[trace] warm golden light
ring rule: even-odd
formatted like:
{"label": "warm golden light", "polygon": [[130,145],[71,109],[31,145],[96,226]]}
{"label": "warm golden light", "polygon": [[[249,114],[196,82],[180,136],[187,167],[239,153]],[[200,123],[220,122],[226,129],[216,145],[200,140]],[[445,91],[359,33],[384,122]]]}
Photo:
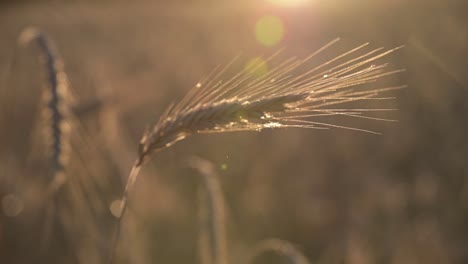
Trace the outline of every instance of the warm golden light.
{"label": "warm golden light", "polygon": [[308,0],[265,0],[268,2],[278,6],[289,7],[296,7],[304,5],[308,2],[310,1]]}
{"label": "warm golden light", "polygon": [[284,26],[282,21],[278,17],[270,15],[268,15],[260,18],[257,22],[255,26],[255,33],[257,41],[266,46],[269,47],[273,46],[279,43],[282,39],[284,35]]}

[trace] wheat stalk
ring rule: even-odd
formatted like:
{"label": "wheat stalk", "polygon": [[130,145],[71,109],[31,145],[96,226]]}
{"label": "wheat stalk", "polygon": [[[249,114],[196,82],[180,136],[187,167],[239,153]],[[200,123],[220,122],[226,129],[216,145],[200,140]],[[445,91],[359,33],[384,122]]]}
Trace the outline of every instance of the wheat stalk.
{"label": "wheat stalk", "polygon": [[[39,51],[41,66],[45,69],[46,79],[46,85],[42,91],[39,124],[41,137],[35,140],[45,143],[45,147],[40,154],[46,154],[50,179],[45,193],[41,199],[41,205],[46,207],[45,226],[41,245],[45,248],[47,246],[54,229],[61,228],[54,238],[60,237],[69,246],[73,248],[76,259],[81,249],[92,240],[96,240],[98,232],[97,222],[93,222],[93,215],[98,209],[95,203],[88,203],[87,200],[96,197],[93,182],[84,176],[78,177],[71,177],[71,172],[77,170],[70,158],[72,154],[73,143],[80,144],[80,148],[84,149],[89,146],[82,142],[73,142],[73,140],[79,140],[84,134],[74,113],[74,96],[64,68],[64,62],[51,38],[37,28],[26,28],[20,35],[18,42],[22,45],[33,44]],[[87,236],[78,237],[78,233],[84,234],[84,232],[89,232]],[[79,215],[79,220],[75,219]]]}
{"label": "wheat stalk", "polygon": [[45,194],[42,199],[42,205],[46,206],[45,211],[44,231],[41,244],[42,250],[45,250],[48,245],[55,226],[54,220],[57,218],[65,230],[71,230],[63,219],[63,214],[57,214],[61,209],[59,205],[60,201],[56,194],[60,191],[67,180],[67,170],[69,163],[69,158],[71,149],[72,117],[71,105],[72,97],[67,76],[64,69],[64,63],[53,41],[46,34],[35,28],[31,27],[23,30],[18,39],[18,43],[22,46],[33,43],[38,50],[40,62],[45,71],[46,79],[46,86],[41,93],[41,101],[39,125],[39,132],[42,134],[39,140],[41,144],[45,144],[45,149],[41,149],[41,154],[45,154],[47,158],[50,179]]}
{"label": "wheat stalk", "polygon": [[46,192],[41,201],[45,209],[44,229],[40,248],[44,251],[49,244],[53,231],[56,227],[54,222],[57,220],[61,223],[60,228],[64,228],[59,233],[70,229],[63,218],[64,214],[57,214],[61,211],[60,204],[60,200],[56,194],[60,191],[67,180],[67,172],[71,147],[72,118],[71,107],[72,97],[67,76],[64,69],[64,63],[52,40],[46,34],[35,28],[27,28],[21,32],[17,42],[22,46],[33,43],[36,48],[38,49],[41,66],[45,69],[46,81],[46,85],[41,93],[41,102],[39,124],[38,126],[41,137],[34,142],[37,144],[45,144],[45,148],[41,149],[41,155],[46,154],[50,179],[48,183]]}
{"label": "wheat stalk", "polygon": [[[319,116],[344,116],[368,119],[393,121],[364,115],[368,112],[389,111],[394,109],[359,109],[343,107],[347,103],[366,100],[384,100],[393,98],[378,96],[382,93],[403,88],[404,86],[374,88],[366,90],[358,89],[383,77],[397,73],[403,70],[387,70],[387,63],[375,64],[378,60],[398,49],[385,50],[381,48],[362,52],[367,43],[335,57],[313,68],[308,68],[306,63],[339,41],[335,39],[304,59],[292,58],[282,62],[261,75],[257,74],[266,63],[271,63],[278,53],[246,68],[228,79],[223,79],[235,60],[223,68],[218,67],[203,80],[197,83],[179,103],[171,105],[161,116],[158,122],[145,132],[139,143],[139,154],[130,173],[121,201],[121,216],[117,221],[116,235],[111,250],[110,262],[112,262],[119,235],[121,223],[126,211],[129,191],[134,184],[143,163],[149,159],[152,153],[168,147],[192,134],[203,133],[219,133],[237,131],[258,131],[268,128],[285,128],[294,127],[301,128],[324,129],[335,127],[372,133],[376,132],[364,129],[309,120]],[[331,108],[336,105],[341,105],[341,108]]]}
{"label": "wheat stalk", "polygon": [[224,199],[218,175],[212,163],[208,161],[195,157],[190,160],[190,165],[199,172],[203,179],[203,187],[199,189],[199,251],[201,262],[203,264],[228,264],[227,239],[225,224],[225,206]]}

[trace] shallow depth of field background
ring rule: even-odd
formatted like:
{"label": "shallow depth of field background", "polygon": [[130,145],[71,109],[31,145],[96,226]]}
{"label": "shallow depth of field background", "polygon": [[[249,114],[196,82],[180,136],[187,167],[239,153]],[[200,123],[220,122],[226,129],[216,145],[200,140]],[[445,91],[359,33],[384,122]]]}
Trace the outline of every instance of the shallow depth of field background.
{"label": "shallow depth of field background", "polygon": [[[122,193],[121,177],[126,177],[135,155],[139,138],[147,126],[154,122],[171,101],[176,101],[216,65],[226,63],[240,53],[244,61],[285,48],[283,57],[305,56],[336,37],[342,37],[340,48],[329,50],[329,57],[367,41],[374,48],[382,46],[389,48],[405,45],[404,49],[387,58],[394,68],[405,68],[406,72],[390,80],[394,84],[408,84],[408,89],[392,92],[398,98],[389,105],[400,110],[391,114],[399,123],[351,121],[345,123],[382,132],[382,136],[337,129],[322,131],[294,129],[211,135],[197,135],[155,155],[145,168],[131,196],[131,205],[119,249],[121,263],[197,263],[196,189],[201,179],[186,163],[194,155],[213,161],[219,170],[228,206],[228,228],[231,263],[239,263],[248,253],[249,248],[262,239],[273,237],[284,239],[296,244],[313,263],[347,263],[351,264],[384,263],[468,263],[468,119],[468,21],[463,1],[372,1],[368,0],[332,1],[307,0],[299,1],[179,1],[4,1],[0,3],[0,175],[0,263],[67,263],[67,252],[57,243],[47,250],[50,254],[40,260],[36,256],[41,231],[35,219],[27,219],[19,208],[9,208],[12,198],[21,200],[18,182],[38,181],[40,170],[27,168],[32,128],[43,83],[35,49],[16,46],[18,34],[27,26],[38,26],[52,37],[64,59],[71,84],[76,93],[77,105],[93,104],[97,99],[99,105],[82,112],[79,117],[85,132],[81,137],[83,150],[76,173],[86,173],[85,167],[107,181],[108,187],[102,195],[109,205]],[[282,23],[283,32],[274,26],[268,30],[279,30],[278,42],[266,47],[256,35],[259,20],[266,15]],[[114,219],[109,209],[99,224],[107,231],[112,229]],[[281,258],[265,255],[257,263],[283,263]],[[14,49],[17,49],[15,64],[9,69]],[[295,7],[280,3],[297,2]]]}

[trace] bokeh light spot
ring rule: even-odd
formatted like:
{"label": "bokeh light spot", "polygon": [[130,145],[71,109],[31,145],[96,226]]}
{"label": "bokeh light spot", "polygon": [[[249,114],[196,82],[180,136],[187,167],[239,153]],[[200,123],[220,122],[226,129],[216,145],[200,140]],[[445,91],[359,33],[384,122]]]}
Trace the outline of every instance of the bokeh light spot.
{"label": "bokeh light spot", "polygon": [[225,163],[221,164],[220,168],[221,166],[221,170],[226,171],[227,169],[227,165],[228,164]]}
{"label": "bokeh light spot", "polygon": [[112,201],[110,205],[109,209],[111,213],[114,217],[119,218],[121,215],[121,200],[119,199],[115,199],[117,200]]}
{"label": "bokeh light spot", "polygon": [[270,47],[275,45],[279,43],[282,39],[284,35],[284,31],[285,31],[283,23],[279,18],[275,16],[268,15],[260,18],[257,22],[255,26],[255,31],[256,39],[263,45]]}
{"label": "bokeh light spot", "polygon": [[249,60],[245,66],[245,70],[247,73],[256,77],[260,77],[268,73],[268,67],[267,63],[263,59],[259,57],[252,58],[254,59]]}
{"label": "bokeh light spot", "polygon": [[20,214],[24,208],[24,205],[22,200],[17,196],[13,194],[9,194],[2,198],[2,208],[5,215],[9,217],[14,217]]}

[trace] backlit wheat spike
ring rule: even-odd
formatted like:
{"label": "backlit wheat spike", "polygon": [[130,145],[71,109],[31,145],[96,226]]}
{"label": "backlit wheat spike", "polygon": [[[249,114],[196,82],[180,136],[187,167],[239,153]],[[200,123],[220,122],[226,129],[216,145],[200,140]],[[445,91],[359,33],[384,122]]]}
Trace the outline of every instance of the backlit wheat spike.
{"label": "backlit wheat spike", "polygon": [[71,106],[72,96],[70,90],[67,76],[64,70],[64,63],[52,40],[39,30],[34,28],[27,28],[21,34],[19,38],[20,44],[26,44],[33,43],[37,46],[40,53],[40,60],[46,70],[47,86],[42,93],[41,122],[43,125],[43,134],[48,147],[47,151],[49,152],[52,178],[50,186],[50,191],[52,193],[62,185],[66,179],[65,170],[67,166],[70,152],[71,114]]}
{"label": "backlit wheat spike", "polygon": [[[310,119],[315,116],[332,115],[343,115],[356,118],[375,119],[366,115],[358,109],[332,109],[331,106],[366,100],[383,100],[391,98],[379,96],[381,93],[405,87],[400,86],[363,90],[359,86],[373,82],[382,77],[400,72],[401,70],[386,70],[387,64],[374,64],[381,58],[397,49],[385,51],[377,49],[358,55],[354,55],[366,46],[362,45],[311,69],[305,64],[315,56],[309,56],[306,60],[293,59],[259,76],[254,72],[264,65],[259,63],[243,70],[232,78],[223,80],[227,67],[214,73],[215,79],[198,83],[180,103],[167,109],[156,124],[143,135],[140,145],[139,165],[153,152],[168,147],[189,135],[199,133],[214,133],[246,130],[257,131],[267,128],[280,128],[295,127],[320,129],[336,127],[374,133],[368,130],[318,122]],[[365,109],[366,113],[374,109]],[[373,111],[383,111],[384,109],[376,109]],[[272,57],[264,60],[271,61]]]}
{"label": "backlit wheat spike", "polygon": [[225,205],[222,191],[218,175],[213,164],[205,160],[198,158],[192,158],[190,161],[190,165],[198,171],[203,178],[203,182],[199,191],[199,237],[198,241],[201,264],[228,264],[227,239],[225,225]]}
{"label": "backlit wheat spike", "polygon": [[[268,71],[265,65],[272,64],[278,53],[266,59],[259,59],[233,76],[227,78],[235,60],[223,68],[217,68],[204,80],[196,84],[180,102],[167,108],[156,123],[146,131],[140,141],[139,155],[129,176],[122,199],[121,210],[118,226],[125,212],[129,191],[135,182],[142,164],[149,159],[152,153],[168,147],[192,134],[203,133],[215,133],[239,131],[258,131],[268,128],[308,128],[317,129],[340,128],[375,133],[369,130],[313,120],[319,116],[346,116],[352,118],[383,120],[387,119],[371,117],[364,113],[375,111],[389,111],[393,109],[367,109],[363,110],[346,107],[349,102],[393,99],[381,93],[403,88],[404,86],[369,88],[372,83],[386,76],[398,73],[403,70],[389,70],[387,64],[379,60],[400,48],[385,50],[381,48],[365,51],[367,44],[361,45],[349,51],[334,57],[315,67],[308,66],[312,60],[338,42],[337,38],[303,60],[294,58],[282,62]],[[111,250],[112,257],[120,228],[118,227],[114,246]]]}
{"label": "backlit wheat spike", "polygon": [[288,259],[288,263],[295,264],[307,264],[311,263],[308,260],[300,250],[290,242],[278,239],[266,239],[266,240],[259,242],[254,248],[252,253],[249,257],[248,264],[253,264],[256,258],[263,254],[263,253],[271,251],[281,255]]}

